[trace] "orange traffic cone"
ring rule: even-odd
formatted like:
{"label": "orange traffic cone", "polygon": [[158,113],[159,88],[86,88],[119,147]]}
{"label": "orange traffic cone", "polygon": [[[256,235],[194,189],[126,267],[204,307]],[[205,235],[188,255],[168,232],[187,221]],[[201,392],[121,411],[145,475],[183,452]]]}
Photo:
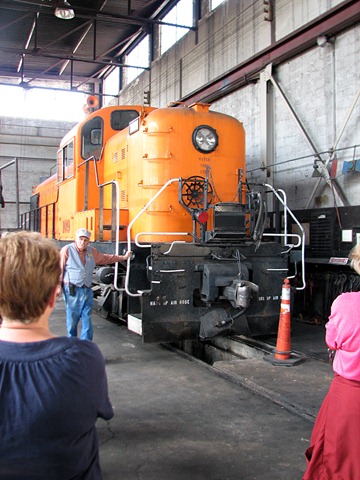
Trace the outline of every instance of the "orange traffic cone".
{"label": "orange traffic cone", "polygon": [[291,287],[288,278],[285,278],[282,288],[279,323],[278,328],[278,333],[276,347],[273,354],[265,357],[264,360],[268,361],[274,365],[294,366],[303,360],[301,357],[295,356],[291,353],[291,323],[290,300]]}

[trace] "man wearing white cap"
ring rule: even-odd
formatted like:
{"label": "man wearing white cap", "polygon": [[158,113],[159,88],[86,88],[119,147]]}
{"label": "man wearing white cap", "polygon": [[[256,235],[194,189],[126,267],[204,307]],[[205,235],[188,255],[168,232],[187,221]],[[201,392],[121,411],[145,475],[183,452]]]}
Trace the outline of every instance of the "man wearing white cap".
{"label": "man wearing white cap", "polygon": [[81,328],[80,339],[93,340],[93,328],[91,320],[92,309],[94,304],[92,287],[91,289],[93,271],[96,265],[102,265],[113,264],[117,262],[125,261],[132,255],[132,251],[127,251],[125,255],[104,254],[89,245],[91,234],[86,228],[80,228],[76,233],[75,242],[63,247],[60,252],[60,260],[62,272],[63,295],[66,306],[67,331],[69,337],[76,337],[79,323],[81,320]]}

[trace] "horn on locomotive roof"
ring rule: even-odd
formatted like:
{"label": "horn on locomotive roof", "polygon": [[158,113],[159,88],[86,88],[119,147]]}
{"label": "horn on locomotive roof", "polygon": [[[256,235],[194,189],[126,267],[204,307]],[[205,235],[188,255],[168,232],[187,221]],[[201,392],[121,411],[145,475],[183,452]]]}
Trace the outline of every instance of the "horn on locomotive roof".
{"label": "horn on locomotive roof", "polygon": [[97,97],[93,95],[92,95],[88,97],[87,98],[86,102],[88,106],[88,107],[94,109],[98,107],[99,103],[99,101]]}
{"label": "horn on locomotive roof", "polygon": [[87,97],[86,102],[83,106],[83,110],[86,115],[87,115],[93,111],[98,107],[99,103],[99,101],[97,97],[93,95]]}

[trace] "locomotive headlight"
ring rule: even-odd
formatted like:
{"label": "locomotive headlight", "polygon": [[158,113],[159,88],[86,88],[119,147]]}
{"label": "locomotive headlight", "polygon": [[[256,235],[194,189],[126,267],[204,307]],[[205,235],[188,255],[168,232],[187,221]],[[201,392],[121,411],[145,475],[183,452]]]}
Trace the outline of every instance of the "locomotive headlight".
{"label": "locomotive headlight", "polygon": [[193,144],[195,148],[201,152],[205,153],[209,153],[214,151],[218,144],[218,136],[216,132],[211,126],[201,125],[194,130],[192,138]]}

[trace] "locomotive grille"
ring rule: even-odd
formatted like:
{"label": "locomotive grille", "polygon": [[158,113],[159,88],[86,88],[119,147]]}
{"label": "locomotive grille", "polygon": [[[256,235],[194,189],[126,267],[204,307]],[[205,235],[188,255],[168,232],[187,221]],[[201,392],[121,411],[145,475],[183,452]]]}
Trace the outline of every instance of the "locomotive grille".
{"label": "locomotive grille", "polygon": [[332,255],[335,250],[337,250],[339,246],[337,241],[339,229],[334,212],[329,212],[326,210],[321,214],[318,212],[313,212],[310,216],[310,251],[312,256],[319,257],[327,257]]}

